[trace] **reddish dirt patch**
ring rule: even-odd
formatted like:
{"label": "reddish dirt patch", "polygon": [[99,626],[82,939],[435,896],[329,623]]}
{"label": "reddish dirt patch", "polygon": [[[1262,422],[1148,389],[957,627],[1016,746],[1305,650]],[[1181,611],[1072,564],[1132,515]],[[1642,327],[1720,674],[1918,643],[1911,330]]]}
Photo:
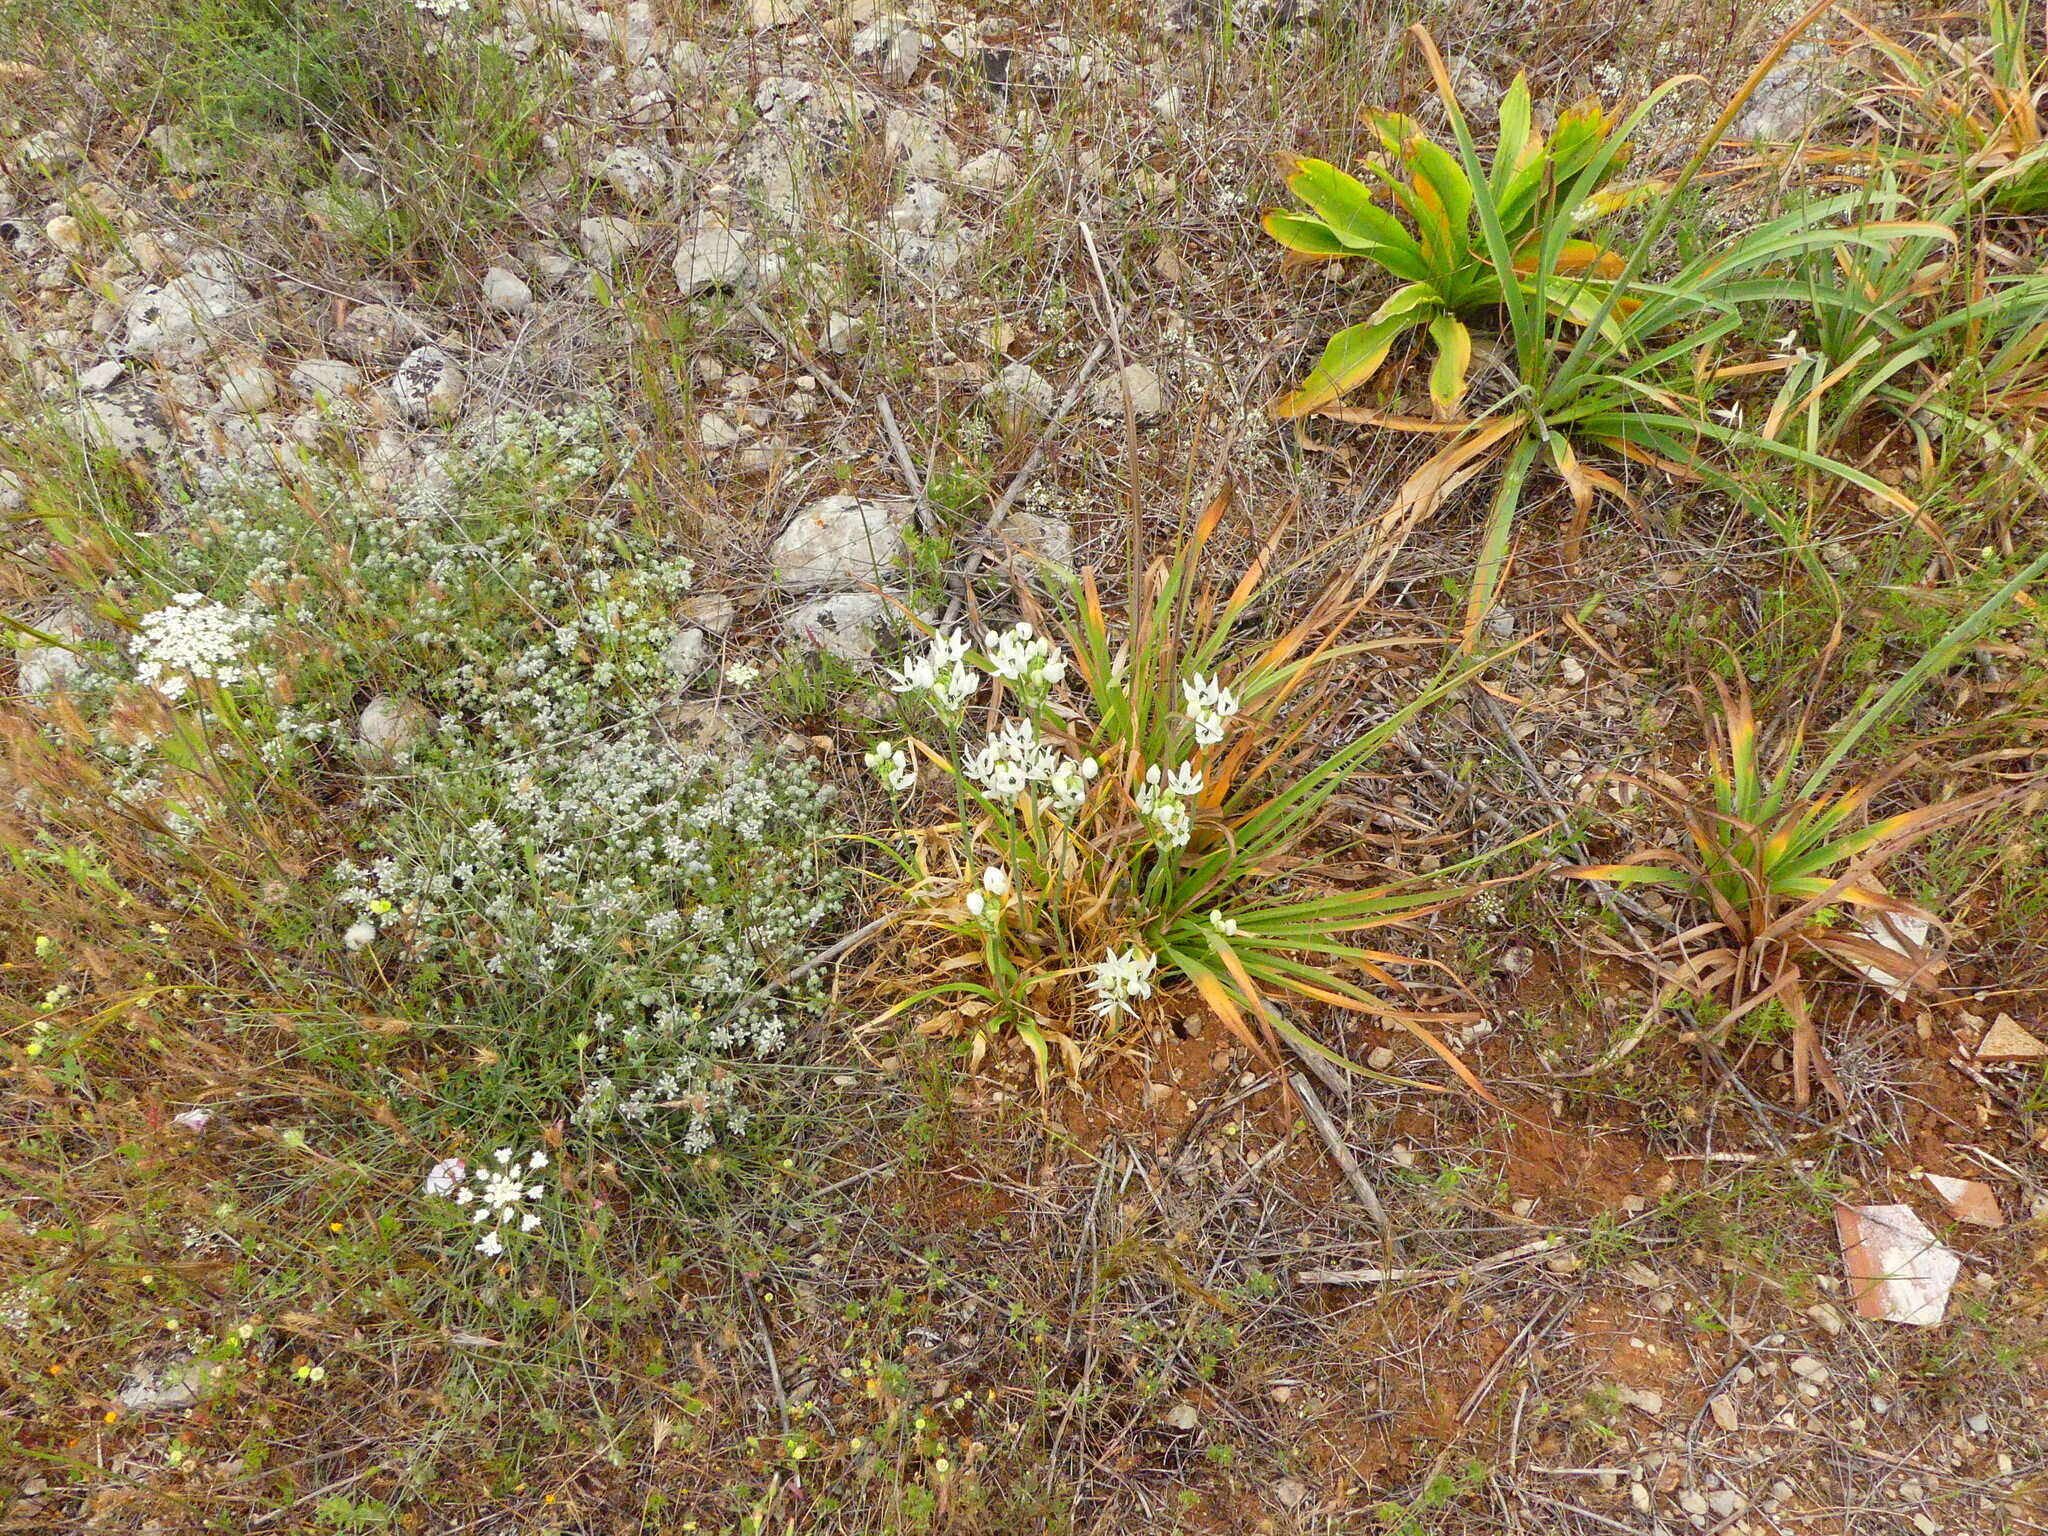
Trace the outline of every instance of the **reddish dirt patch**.
{"label": "reddish dirt patch", "polygon": [[1516,1106],[1513,1116],[1491,1140],[1506,1160],[1503,1175],[1514,1197],[1540,1201],[1540,1215],[1580,1217],[1617,1209],[1625,1197],[1646,1195],[1669,1168],[1662,1158],[1650,1154],[1641,1138],[1615,1130],[1581,1128],[1557,1122],[1546,1104],[1538,1101]]}

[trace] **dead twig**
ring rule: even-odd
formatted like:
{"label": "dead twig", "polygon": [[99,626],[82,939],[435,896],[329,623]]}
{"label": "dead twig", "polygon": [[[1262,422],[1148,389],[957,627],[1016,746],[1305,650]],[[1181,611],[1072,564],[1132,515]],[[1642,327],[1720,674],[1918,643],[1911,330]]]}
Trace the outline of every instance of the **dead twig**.
{"label": "dead twig", "polygon": [[1399,1254],[1390,1222],[1373,1186],[1365,1177],[1355,1157],[1305,1075],[1298,1072],[1291,1076],[1291,1084],[1311,1123],[1354,1194],[1379,1229],[1386,1254],[1386,1268],[1393,1269]]}
{"label": "dead twig", "polygon": [[1297,1282],[1307,1285],[1334,1285],[1375,1284],[1413,1280],[1438,1280],[1459,1278],[1502,1267],[1526,1258],[1556,1251],[1561,1245],[1557,1238],[1545,1237],[1462,1267],[1453,1269],[1403,1268],[1363,1268],[1347,1270],[1305,1270],[1296,1274]]}
{"label": "dead twig", "polygon": [[1468,1420],[1481,1401],[1492,1389],[1508,1366],[1527,1350],[1563,1316],[1570,1306],[1569,1299],[1554,1302],[1539,1310],[1497,1357],[1459,1407],[1455,1419],[1462,1424]]}

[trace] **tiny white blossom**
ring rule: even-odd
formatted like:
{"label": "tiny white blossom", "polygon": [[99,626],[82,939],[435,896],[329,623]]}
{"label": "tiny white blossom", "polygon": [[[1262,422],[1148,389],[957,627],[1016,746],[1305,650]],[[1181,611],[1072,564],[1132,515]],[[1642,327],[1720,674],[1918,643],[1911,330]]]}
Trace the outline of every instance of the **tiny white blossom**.
{"label": "tiny white blossom", "polygon": [[1236,937],[1240,932],[1239,924],[1219,909],[1212,909],[1208,918],[1210,925],[1218,932],[1227,937]]}
{"label": "tiny white blossom", "polygon": [[1184,802],[1168,798],[1157,802],[1148,816],[1162,845],[1170,849],[1181,849],[1190,842],[1192,834],[1192,819]]}
{"label": "tiny white blossom", "polygon": [[343,935],[344,947],[350,952],[359,952],[368,948],[376,939],[377,931],[374,925],[367,921],[358,921],[350,926]]}
{"label": "tiny white blossom", "polygon": [[1200,770],[1190,763],[1170,771],[1165,781],[1165,788],[1170,793],[1188,798],[1199,796],[1204,786],[1204,777]]}
{"label": "tiny white blossom", "polygon": [[503,1253],[503,1243],[497,1230],[493,1228],[485,1232],[481,1239],[475,1245],[476,1251],[488,1257],[496,1257]]}
{"label": "tiny white blossom", "polygon": [[1135,1014],[1134,1003],[1149,998],[1153,993],[1151,978],[1157,967],[1157,958],[1133,945],[1121,954],[1113,948],[1106,951],[1104,960],[1095,966],[1089,985],[1096,995],[1095,1012],[1105,1018],[1119,1014]]}
{"label": "tiny white blossom", "polygon": [[965,897],[965,907],[970,917],[978,920],[984,917],[988,909],[988,902],[984,893],[979,889],[971,889]]}
{"label": "tiny white blossom", "polygon": [[1000,899],[1011,891],[1011,880],[1006,870],[999,866],[991,866],[984,870],[981,879],[982,886],[989,896]]}
{"label": "tiny white blossom", "polygon": [[1089,783],[1093,777],[1094,759],[1081,763],[1063,758],[1048,777],[1046,783],[1046,796],[1053,809],[1064,815],[1071,814],[1085,803]]}
{"label": "tiny white blossom", "polygon": [[173,1117],[173,1123],[193,1134],[202,1133],[211,1121],[212,1115],[204,1109],[194,1109],[179,1113]]}
{"label": "tiny white blossom", "polygon": [[995,799],[1012,799],[1032,783],[1051,780],[1061,759],[1053,747],[1040,739],[1036,728],[1029,720],[1007,720],[962,764],[964,774]]}
{"label": "tiny white blossom", "polygon": [[1163,778],[1158,764],[1148,768],[1143,781],[1134,793],[1134,800],[1140,813],[1153,828],[1159,842],[1169,849],[1183,848],[1191,839],[1192,819],[1182,795],[1198,792],[1201,786],[1200,774],[1193,775],[1193,790],[1186,789],[1190,778],[1178,769],[1173,777]]}
{"label": "tiny white blossom", "polygon": [[1030,782],[1026,765],[1003,751],[996,743],[990,742],[963,761],[963,772],[993,798],[1008,800],[1023,792]]}

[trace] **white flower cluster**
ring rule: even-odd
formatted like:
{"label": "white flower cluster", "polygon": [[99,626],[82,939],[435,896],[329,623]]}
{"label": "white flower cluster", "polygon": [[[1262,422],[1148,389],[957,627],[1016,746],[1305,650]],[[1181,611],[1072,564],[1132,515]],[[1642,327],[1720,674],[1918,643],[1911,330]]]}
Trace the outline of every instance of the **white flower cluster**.
{"label": "white flower cluster", "polygon": [[1030,720],[1014,719],[1003,721],[976,751],[965,757],[960,771],[992,798],[1010,802],[1034,785],[1043,786],[1046,803],[1059,814],[1070,815],[1081,807],[1100,767],[1094,758],[1076,759],[1062,753],[1056,744],[1042,738]]}
{"label": "white flower cluster", "polygon": [[133,646],[137,661],[137,680],[173,700],[185,696],[193,680],[209,680],[227,686],[262,675],[246,663],[247,651],[268,625],[262,615],[208,600],[199,592],[177,593],[168,605],[141,617],[139,637]]}
{"label": "white flower cluster", "polygon": [[1003,903],[1013,889],[1009,873],[1000,866],[990,866],[982,872],[978,888],[970,889],[965,899],[965,906],[970,916],[983,921],[992,915],[999,919]]}
{"label": "white flower cluster", "polygon": [[441,19],[446,19],[455,15],[468,13],[472,9],[471,0],[413,0],[414,7],[424,14]]}
{"label": "white flower cluster", "polygon": [[1224,739],[1227,721],[1239,712],[1240,700],[1218,681],[1196,673],[1182,683],[1182,689],[1186,712],[1193,725],[1196,744],[1203,747],[1216,745]]}
{"label": "white flower cluster", "polygon": [[989,667],[994,674],[1012,685],[1031,707],[1042,703],[1065,678],[1067,664],[1064,655],[1049,641],[1036,635],[1031,624],[1021,623],[993,638],[988,653]]}
{"label": "white flower cluster", "polygon": [[1000,800],[1012,800],[1032,783],[1049,781],[1060,755],[1052,744],[1042,741],[1035,725],[1028,720],[1016,719],[1003,722],[978,750],[963,759],[962,772],[989,795]]}
{"label": "white flower cluster", "polygon": [[319,749],[353,745],[362,689],[397,672],[437,718],[410,772],[381,773],[364,788],[364,841],[338,878],[337,944],[385,965],[430,967],[431,990],[460,1006],[519,1017],[534,1059],[581,1081],[583,1122],[650,1121],[695,1151],[746,1119],[720,1055],[774,1050],[785,1036],[787,1007],[738,1006],[806,949],[845,887],[830,845],[827,794],[796,760],[728,764],[686,756],[663,737],[658,720],[676,685],[663,657],[692,568],[624,529],[604,487],[619,411],[597,398],[572,412],[503,411],[430,461],[392,498],[373,496],[353,477],[310,460],[285,475],[247,470],[206,473],[165,556],[179,599],[143,623],[145,676],[173,694],[196,676],[237,677],[262,623],[292,662],[291,697],[259,751],[282,771]]}
{"label": "white flower cluster", "polygon": [[1143,781],[1135,790],[1134,799],[1141,816],[1149,823],[1159,843],[1170,850],[1185,847],[1191,838],[1193,822],[1188,802],[1200,794],[1204,786],[1203,774],[1191,765],[1184,765],[1163,776],[1160,767],[1155,764],[1148,768]]}
{"label": "white flower cluster", "polygon": [[477,1252],[495,1258],[504,1252],[502,1232],[513,1230],[529,1235],[543,1224],[537,1206],[547,1193],[545,1184],[531,1177],[548,1166],[547,1154],[537,1149],[524,1156],[508,1146],[494,1151],[491,1159],[469,1167],[462,1158],[448,1158],[434,1165],[423,1184],[423,1193],[431,1197],[450,1199],[460,1207],[474,1207],[470,1217],[472,1225],[486,1228],[475,1245]]}
{"label": "white flower cluster", "polygon": [[781,1010],[735,1007],[792,960],[839,899],[844,877],[826,850],[828,793],[794,760],[732,765],[684,755],[662,737],[656,718],[675,681],[663,659],[691,563],[639,547],[592,498],[618,412],[599,400],[571,412],[501,412],[421,471],[391,507],[339,474],[308,465],[300,485],[235,473],[205,481],[174,561],[189,586],[251,595],[278,625],[329,637],[336,660],[301,663],[281,751],[352,740],[364,658],[403,665],[438,719],[416,774],[381,775],[365,792],[369,831],[355,863],[339,869],[342,945],[397,963],[433,965],[448,992],[518,1011],[583,1075],[583,1121],[668,1119],[692,1149],[745,1119],[716,1055],[776,1049],[786,1029]]}
{"label": "white flower cluster", "polygon": [[915,787],[917,775],[913,761],[905,747],[885,739],[876,743],[864,756],[863,761],[885,790],[892,795],[900,795]]}
{"label": "white flower cluster", "polygon": [[1158,964],[1157,957],[1134,945],[1122,952],[1111,948],[1093,970],[1089,985],[1097,997],[1093,1007],[1098,1017],[1109,1018],[1118,1014],[1135,1015],[1134,1004],[1150,997],[1153,992],[1151,980]]}
{"label": "white flower cluster", "polygon": [[898,694],[922,694],[941,714],[957,718],[978,691],[981,680],[967,660],[968,640],[958,629],[936,633],[924,653],[909,660],[904,667],[887,671],[890,688]]}

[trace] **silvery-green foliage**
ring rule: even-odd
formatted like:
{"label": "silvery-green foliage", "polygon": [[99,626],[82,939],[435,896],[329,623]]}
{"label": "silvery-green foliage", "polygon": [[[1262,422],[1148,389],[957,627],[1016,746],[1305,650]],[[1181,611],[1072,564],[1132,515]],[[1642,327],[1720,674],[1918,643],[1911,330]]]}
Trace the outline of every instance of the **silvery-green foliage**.
{"label": "silvery-green foliage", "polygon": [[434,980],[436,1007],[517,1030],[546,1090],[569,1089],[584,1121],[672,1119],[690,1149],[745,1118],[719,1057],[772,1051],[783,1042],[786,1008],[736,1006],[796,959],[843,889],[827,845],[828,794],[799,762],[771,757],[737,763],[682,752],[662,737],[657,714],[674,681],[662,658],[692,566],[616,526],[601,490],[607,414],[600,403],[566,414],[508,413],[429,464],[394,501],[372,497],[353,477],[312,466],[296,484],[229,475],[204,486],[167,573],[176,586],[260,615],[271,669],[290,681],[262,754],[273,767],[358,769],[352,742],[359,699],[373,687],[420,700],[433,712],[434,730],[403,764],[384,762],[358,788],[361,835],[355,859],[337,869],[335,929],[351,951]]}
{"label": "silvery-green foliage", "polygon": [[377,927],[380,947],[405,960],[482,974],[494,1009],[524,1018],[570,1021],[591,1069],[583,1084],[579,1119],[644,1121],[662,1105],[680,1114],[686,1147],[700,1149],[718,1126],[741,1126],[745,1113],[710,1057],[771,1052],[784,1042],[786,1006],[742,1006],[764,977],[788,968],[838,901],[842,880],[821,846],[829,829],[828,792],[798,763],[771,757],[744,765],[681,754],[642,725],[601,741],[561,744],[525,758],[463,764],[469,776],[444,814],[410,818],[402,786],[379,787],[377,827],[362,862],[338,870],[351,918]]}

